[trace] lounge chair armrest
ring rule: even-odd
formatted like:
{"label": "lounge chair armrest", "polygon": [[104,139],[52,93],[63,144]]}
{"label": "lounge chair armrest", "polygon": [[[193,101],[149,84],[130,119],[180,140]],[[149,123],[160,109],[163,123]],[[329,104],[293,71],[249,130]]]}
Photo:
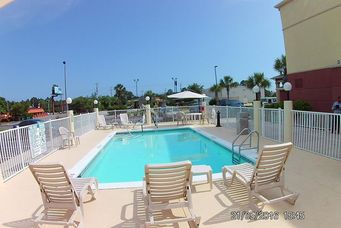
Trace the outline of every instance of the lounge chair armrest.
{"label": "lounge chair armrest", "polygon": [[237,179],[238,178],[242,183],[243,181],[243,184],[248,184],[249,183],[247,179],[242,174],[236,170],[235,169],[234,173]]}

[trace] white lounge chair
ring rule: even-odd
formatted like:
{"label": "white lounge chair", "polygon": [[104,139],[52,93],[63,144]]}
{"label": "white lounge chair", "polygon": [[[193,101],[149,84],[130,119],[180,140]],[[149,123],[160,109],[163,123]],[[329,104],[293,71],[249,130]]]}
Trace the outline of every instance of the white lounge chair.
{"label": "white lounge chair", "polygon": [[[146,227],[153,225],[165,224],[181,222],[189,222],[194,223],[195,226],[199,226],[200,221],[200,217],[195,216],[192,210],[192,201],[190,184],[191,174],[191,169],[192,165],[190,161],[183,161],[185,162],[180,162],[164,164],[146,165],[145,168],[145,174],[143,191],[146,209],[147,209],[147,216]],[[188,208],[189,210],[190,216],[186,217],[179,217],[171,219],[155,220],[153,212],[173,209],[175,208]]]}
{"label": "white lounge chair", "polygon": [[[290,191],[285,187],[284,178],[285,164],[292,148],[292,143],[285,143],[281,144],[264,146],[263,150],[260,153],[256,162],[255,166],[248,163],[230,166],[223,166],[223,178],[225,183],[228,187],[232,185],[233,181],[237,181],[246,187],[249,195],[249,203],[252,209],[256,210],[260,210],[267,204],[272,204],[280,201],[285,200],[294,205],[297,198],[298,198],[298,194]],[[263,191],[274,188],[279,188],[282,196],[272,199],[265,198]],[[260,209],[253,202],[253,196],[260,200],[262,204]]]}
{"label": "white lounge chair", "polygon": [[186,124],[187,124],[188,120],[186,115],[185,113],[180,111],[181,112],[177,112],[176,115],[177,125],[179,125],[180,121],[183,125]]}
{"label": "white lounge chair", "polygon": [[70,150],[70,147],[75,144],[76,146],[80,144],[80,140],[78,136],[74,136],[76,135],[74,133],[69,131],[67,128],[63,127],[59,127],[59,132],[61,136],[62,140],[62,146],[64,149],[67,145]]}
{"label": "white lounge chair", "polygon": [[112,129],[114,128],[114,124],[107,124],[105,119],[104,115],[98,115],[97,124],[97,129]]}
{"label": "white lounge chair", "polygon": [[[40,188],[44,209],[40,215],[34,219],[35,226],[38,227],[43,224],[49,224],[79,227],[82,226],[84,214],[82,201],[85,194],[90,193],[94,199],[94,192],[92,188],[93,186],[98,191],[98,184],[96,178],[70,178],[62,164],[30,164],[29,167]],[[80,214],[80,220],[78,226],[75,220],[77,214]]]}
{"label": "white lounge chair", "polygon": [[122,113],[118,116],[120,116],[121,125],[127,128],[132,127],[135,125],[130,121],[129,120],[127,113]]}

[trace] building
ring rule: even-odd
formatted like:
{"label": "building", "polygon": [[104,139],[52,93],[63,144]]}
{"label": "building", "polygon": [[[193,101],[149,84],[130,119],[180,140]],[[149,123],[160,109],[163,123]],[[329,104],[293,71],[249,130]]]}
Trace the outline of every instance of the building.
{"label": "building", "polygon": [[[238,100],[244,103],[252,102],[256,97],[255,93],[250,89],[244,86],[239,86],[231,88],[230,87],[229,97],[230,95],[230,100]],[[221,88],[223,89],[218,93],[218,99],[227,99],[227,92],[225,88]],[[212,92],[208,89],[207,88],[204,92],[206,95],[212,98],[216,97],[215,96],[214,92]],[[264,89],[261,89],[261,97],[264,97]]]}
{"label": "building", "polygon": [[39,107],[38,108],[30,107],[27,111],[28,114],[32,115],[32,118],[40,118],[48,116],[48,114],[44,111],[45,110]]}
{"label": "building", "polygon": [[288,79],[293,87],[289,97],[294,100],[300,99],[309,102],[316,111],[325,111],[330,112],[332,103],[339,96],[341,96],[341,4],[341,0],[285,0],[274,6],[279,10],[281,15],[287,61],[287,67]]}

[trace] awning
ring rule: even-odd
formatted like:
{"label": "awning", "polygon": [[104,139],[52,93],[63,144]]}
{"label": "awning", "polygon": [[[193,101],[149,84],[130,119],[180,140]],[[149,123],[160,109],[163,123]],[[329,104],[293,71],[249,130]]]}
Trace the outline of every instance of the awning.
{"label": "awning", "polygon": [[199,99],[208,97],[204,94],[200,94],[189,91],[186,91],[182,92],[166,96],[169,98],[176,99]]}

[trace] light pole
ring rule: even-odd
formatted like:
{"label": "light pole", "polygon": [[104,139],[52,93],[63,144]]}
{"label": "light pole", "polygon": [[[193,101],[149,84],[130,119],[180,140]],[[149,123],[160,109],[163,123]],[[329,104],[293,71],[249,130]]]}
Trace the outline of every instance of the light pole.
{"label": "light pole", "polygon": [[174,91],[176,94],[177,90],[177,82],[178,78],[175,77],[174,79],[172,76],[172,80],[174,81]]}
{"label": "light pole", "polygon": [[218,82],[217,81],[217,77],[216,68],[219,66],[214,66],[215,76],[215,83],[217,87]]}
{"label": "light pole", "polygon": [[[67,78],[66,69],[66,61],[63,61],[64,69],[64,87],[65,93],[64,91],[65,96],[64,97],[66,102],[67,96],[67,81],[66,76]],[[68,106],[66,103],[66,111],[68,111]]]}
{"label": "light pole", "polygon": [[289,94],[292,89],[292,84],[289,82],[285,82],[283,86],[283,88],[287,93],[287,100],[290,100],[290,95]]}
{"label": "light pole", "polygon": [[138,96],[138,85],[139,79],[138,78],[133,80],[135,82],[136,96],[137,98]]}

